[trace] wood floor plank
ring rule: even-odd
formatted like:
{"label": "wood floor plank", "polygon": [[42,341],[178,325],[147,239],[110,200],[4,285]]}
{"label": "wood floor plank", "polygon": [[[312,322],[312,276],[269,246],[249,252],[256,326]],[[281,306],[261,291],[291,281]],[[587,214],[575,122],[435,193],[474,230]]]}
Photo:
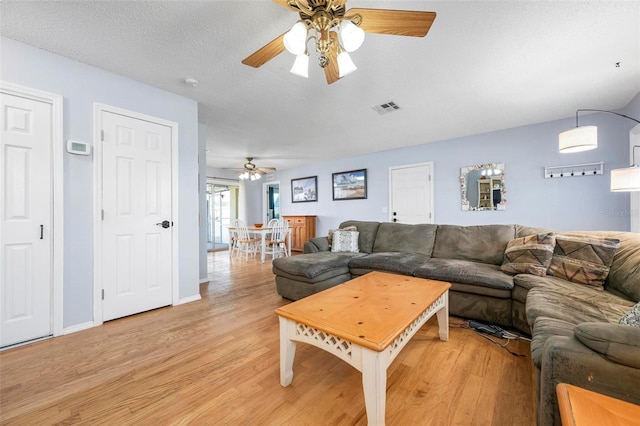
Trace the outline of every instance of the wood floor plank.
{"label": "wood floor plank", "polygon": [[[86,424],[95,425],[159,424],[164,425],[366,425],[361,374],[339,359],[314,347],[298,343],[294,367],[294,382],[284,389],[279,383],[279,330],[275,309],[289,302],[277,296],[270,262],[230,260],[226,252],[209,252],[208,257],[210,282],[201,286],[202,300],[174,307],[168,307],[108,322],[99,327],[0,352],[0,425]],[[389,425],[488,425],[534,425],[533,375],[529,345],[526,341],[511,342],[507,348],[526,357],[517,357],[466,328],[464,320],[452,317],[449,342],[439,341],[436,318],[431,319],[404,348],[388,370],[386,419]]]}

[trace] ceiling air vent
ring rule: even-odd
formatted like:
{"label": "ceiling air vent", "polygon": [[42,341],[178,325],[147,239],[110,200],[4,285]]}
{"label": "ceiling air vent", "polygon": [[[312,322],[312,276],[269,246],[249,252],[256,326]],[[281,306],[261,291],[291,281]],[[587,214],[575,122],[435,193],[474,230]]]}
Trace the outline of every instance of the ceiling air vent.
{"label": "ceiling air vent", "polygon": [[385,114],[395,111],[400,109],[401,108],[392,101],[390,101],[390,102],[372,107],[375,111],[382,115]]}

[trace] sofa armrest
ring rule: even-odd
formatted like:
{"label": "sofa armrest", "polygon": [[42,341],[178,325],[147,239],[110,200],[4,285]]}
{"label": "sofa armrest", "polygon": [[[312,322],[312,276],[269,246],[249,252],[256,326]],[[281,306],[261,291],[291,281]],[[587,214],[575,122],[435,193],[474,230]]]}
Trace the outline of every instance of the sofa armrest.
{"label": "sofa armrest", "polygon": [[635,327],[612,323],[585,322],[578,325],[574,330],[574,334],[580,342],[592,350],[602,355],[610,361],[631,367],[640,369],[640,327]]}
{"label": "sofa armrest", "polygon": [[304,253],[314,253],[327,251],[331,251],[331,247],[329,244],[327,235],[323,237],[318,237],[312,238],[307,242],[304,243]]}
{"label": "sofa armrest", "polygon": [[548,426],[561,424],[556,394],[556,387],[558,383],[566,383],[636,404],[640,404],[640,390],[637,385],[640,381],[640,369],[627,366],[610,361],[599,353],[582,344],[575,336],[553,336],[548,339],[544,346],[541,360],[538,408],[538,426]]}

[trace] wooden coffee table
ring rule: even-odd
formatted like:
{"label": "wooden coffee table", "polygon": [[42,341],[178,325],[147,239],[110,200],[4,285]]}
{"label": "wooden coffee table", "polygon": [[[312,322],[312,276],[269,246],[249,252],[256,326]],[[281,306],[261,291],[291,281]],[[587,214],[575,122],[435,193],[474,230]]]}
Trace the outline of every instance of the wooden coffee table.
{"label": "wooden coffee table", "polygon": [[387,368],[411,338],[433,315],[437,315],[440,340],[448,341],[448,295],[449,283],[380,272],[372,272],[365,275],[279,308],[275,311],[280,320],[280,381],[282,386],[288,386],[293,381],[293,364],[297,342],[308,343],[324,350],[343,360],[361,372],[367,417],[369,425],[384,425],[385,415]]}

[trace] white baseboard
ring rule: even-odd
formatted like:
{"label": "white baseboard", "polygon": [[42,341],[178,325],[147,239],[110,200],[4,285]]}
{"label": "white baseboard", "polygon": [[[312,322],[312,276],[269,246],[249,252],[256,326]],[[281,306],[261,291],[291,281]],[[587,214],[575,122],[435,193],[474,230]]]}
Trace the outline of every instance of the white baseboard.
{"label": "white baseboard", "polygon": [[210,281],[208,277],[206,278],[201,278],[200,280],[200,284],[211,282]]}
{"label": "white baseboard", "polygon": [[88,321],[90,322],[87,322],[75,325],[69,327],[65,327],[62,332],[62,335],[65,335],[73,333],[91,328],[93,328],[95,325],[93,321]]}
{"label": "white baseboard", "polygon": [[196,295],[195,295],[181,299],[179,301],[178,305],[180,305],[201,300],[201,296],[198,294]]}

